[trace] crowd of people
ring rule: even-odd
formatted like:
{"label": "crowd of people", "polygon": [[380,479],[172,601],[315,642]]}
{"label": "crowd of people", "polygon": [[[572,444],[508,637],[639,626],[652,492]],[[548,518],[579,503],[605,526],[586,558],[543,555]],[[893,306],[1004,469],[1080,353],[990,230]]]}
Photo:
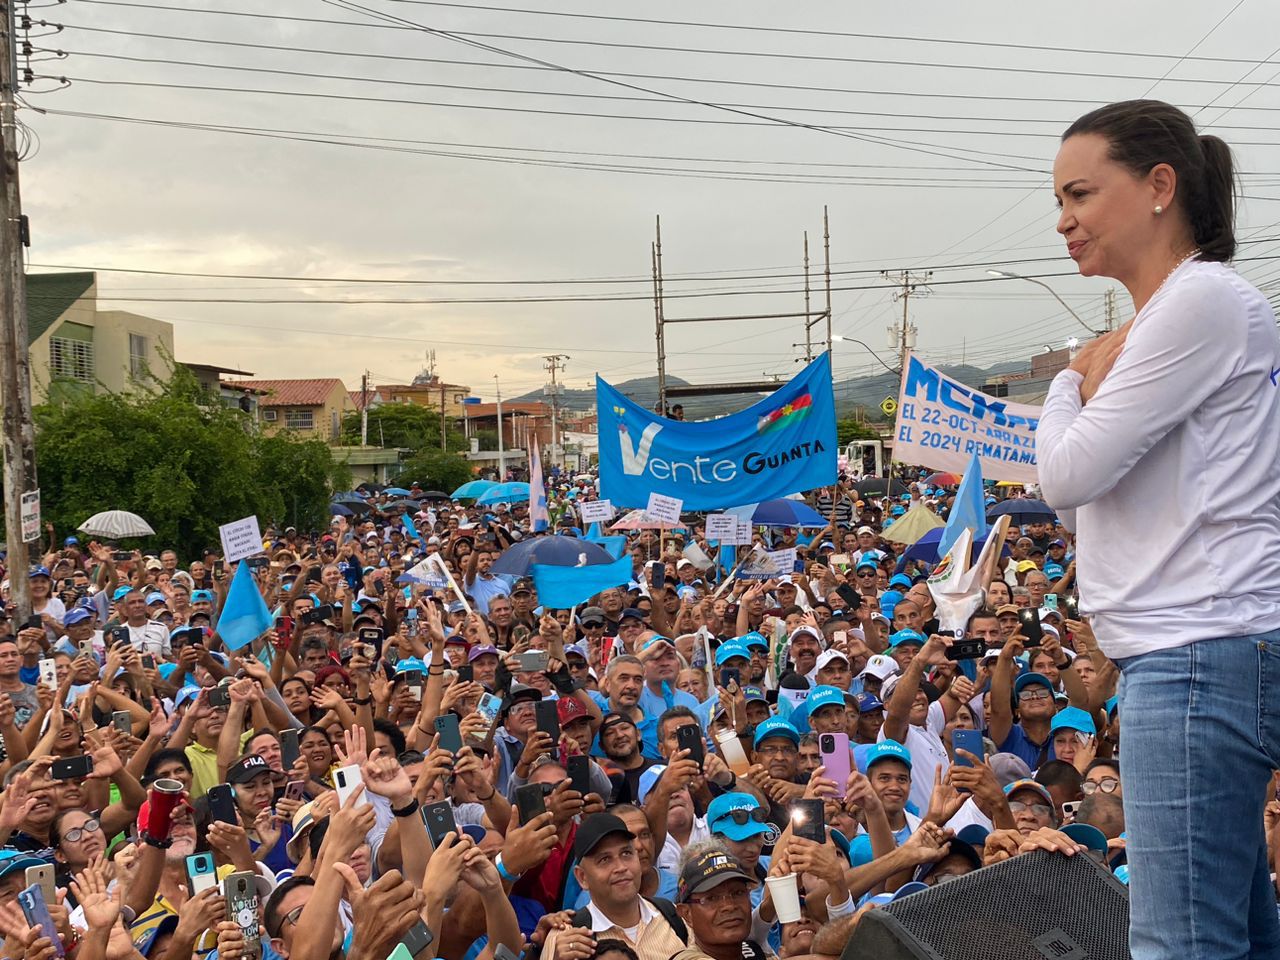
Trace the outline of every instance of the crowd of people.
{"label": "crowd of people", "polygon": [[[6,755],[0,806],[0,923],[7,957],[156,958],[275,956],[286,958],[429,956],[466,960],[539,954],[550,960],[839,956],[864,911],[1035,848],[1092,857],[1125,878],[1117,671],[1075,609],[1072,537],[1051,521],[1010,528],[1006,551],[963,638],[939,634],[925,564],[901,558],[905,546],[882,535],[908,505],[946,515],[954,491],[913,481],[899,497],[861,497],[845,482],[812,498],[834,521],[824,529],[757,529],[767,547],[795,547],[800,570],[765,580],[728,580],[701,560],[717,553],[696,517],[683,532],[633,531],[628,542],[634,577],[572,609],[543,609],[532,580],[490,572],[504,550],[531,534],[527,506],[422,501],[413,536],[382,494],[320,533],[268,527],[253,574],[275,624],[249,646],[228,652],[217,629],[234,571],[214,549],[185,559],[166,549],[153,556],[69,537],[26,572],[36,611],[29,621],[0,616],[0,731]],[[404,571],[437,552],[463,592],[404,583]],[[49,866],[45,900],[54,930],[34,920],[26,898]],[[584,536],[571,508],[553,534]],[[979,640],[980,653],[952,659],[963,639]],[[594,498],[594,484],[579,479],[573,504]],[[1271,837],[1280,809],[1268,806]]]}

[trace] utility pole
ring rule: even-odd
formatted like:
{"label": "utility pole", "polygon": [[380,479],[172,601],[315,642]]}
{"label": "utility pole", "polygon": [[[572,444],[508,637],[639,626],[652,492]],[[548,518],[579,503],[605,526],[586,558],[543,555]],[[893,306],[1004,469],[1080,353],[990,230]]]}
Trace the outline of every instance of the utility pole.
{"label": "utility pole", "polygon": [[932,271],[927,271],[921,274],[912,274],[909,270],[892,273],[883,270],[881,275],[902,288],[894,294],[895,300],[901,300],[903,309],[901,327],[891,326],[887,327],[890,349],[896,350],[899,356],[899,372],[906,368],[908,355],[916,343],[917,328],[909,322],[909,300],[912,295],[924,295],[928,292],[926,286],[932,275]]}
{"label": "utility pole", "polygon": [[361,387],[361,440],[360,444],[362,448],[367,445],[368,407],[368,382],[369,374],[367,370],[362,374]]}
{"label": "utility pole", "polygon": [[23,250],[26,231],[21,212],[16,117],[17,78],[14,0],[3,0],[4,20],[0,27],[0,129],[3,139],[3,158],[0,162],[0,175],[4,181],[0,197],[0,400],[3,404],[4,487],[7,559],[12,604],[11,619],[23,620],[32,613],[28,576],[29,560],[28,541],[24,539],[21,520],[23,494],[38,492],[30,383],[28,328]]}
{"label": "utility pole", "polygon": [[1116,293],[1114,288],[1108,288],[1105,293],[1104,297],[1105,311],[1105,323],[1106,329],[1109,333],[1115,329],[1116,311],[1117,311],[1116,300]]}
{"label": "utility pole", "polygon": [[558,427],[558,403],[559,389],[556,378],[558,370],[565,370],[563,361],[569,359],[568,355],[555,354],[544,356],[550,376],[550,384],[544,389],[551,397],[552,421],[551,428],[552,462],[563,467],[563,460],[561,452]]}
{"label": "utility pole", "polygon": [[496,394],[496,406],[498,441],[498,483],[505,482],[505,449],[503,431],[501,394],[498,374],[494,374]]}
{"label": "utility pole", "polygon": [[447,452],[446,427],[446,409],[445,411],[446,395],[445,384],[441,380],[440,387],[441,411],[440,427],[441,441],[441,448],[442,452]]}

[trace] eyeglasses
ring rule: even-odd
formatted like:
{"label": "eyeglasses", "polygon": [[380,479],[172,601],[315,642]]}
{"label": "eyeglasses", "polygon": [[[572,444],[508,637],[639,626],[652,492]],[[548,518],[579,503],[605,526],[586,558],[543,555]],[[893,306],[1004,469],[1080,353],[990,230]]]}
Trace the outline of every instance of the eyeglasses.
{"label": "eyeglasses", "polygon": [[280,922],[272,936],[277,937],[282,936],[283,931],[283,927],[286,922],[292,925],[297,926],[306,905],[305,903],[282,916]]}
{"label": "eyeglasses", "polygon": [[857,578],[873,578],[877,576],[877,573],[874,571],[863,571],[856,574]]}
{"label": "eyeglasses", "polygon": [[1016,813],[1028,811],[1041,818],[1049,818],[1052,813],[1052,808],[1044,804],[1028,804],[1017,801],[1010,801],[1009,806],[1012,813]]}
{"label": "eyeglasses", "polygon": [[98,832],[100,828],[100,821],[96,819],[88,819],[79,827],[70,829],[63,834],[63,839],[73,843],[78,842],[88,834]]}
{"label": "eyeglasses", "polygon": [[1102,793],[1107,794],[1113,793],[1120,785],[1120,781],[1112,777],[1104,777],[1097,781],[1085,781],[1082,785],[1082,790],[1086,796],[1091,795],[1100,790]]}
{"label": "eyeglasses", "polygon": [[750,892],[749,888],[742,887],[737,889],[722,890],[703,896],[695,898],[689,898],[688,903],[699,906],[712,906],[716,907],[738,901],[749,900]]}
{"label": "eyeglasses", "polygon": [[750,809],[735,809],[727,812],[718,817],[715,822],[719,822],[727,818],[732,820],[736,825],[743,826],[753,821],[766,824],[768,813],[762,806]]}
{"label": "eyeglasses", "polygon": [[516,716],[535,713],[535,706],[533,702],[525,701],[512,706],[509,711],[509,715]]}
{"label": "eyeglasses", "polygon": [[798,751],[795,746],[788,744],[774,744],[772,745],[766,745],[756,748],[755,753],[760,756],[780,756],[784,757],[797,755]]}
{"label": "eyeglasses", "polygon": [[1037,689],[1030,689],[1024,690],[1017,696],[1020,702],[1045,700],[1049,700],[1053,698],[1053,693],[1047,689],[1039,686]]}

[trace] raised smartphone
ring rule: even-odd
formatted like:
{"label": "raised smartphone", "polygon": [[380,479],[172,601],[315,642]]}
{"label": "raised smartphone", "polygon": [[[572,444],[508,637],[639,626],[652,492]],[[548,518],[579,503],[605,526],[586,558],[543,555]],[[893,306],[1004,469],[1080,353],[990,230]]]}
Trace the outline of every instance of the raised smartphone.
{"label": "raised smartphone", "polygon": [[851,753],[847,733],[824,733],[819,735],[819,747],[822,765],[825,770],[825,778],[835,783],[836,796],[842,798],[846,795],[847,782],[851,773]]}
{"label": "raised smartphone", "polygon": [[189,892],[191,897],[217,885],[216,867],[212,853],[204,852],[190,855],[185,858],[185,866],[189,884]]}
{"label": "raised smartphone", "polygon": [[[957,729],[952,731],[952,740],[953,750],[964,750],[976,756],[982,761],[985,757],[985,748],[981,731],[975,730]],[[953,761],[956,766],[973,766],[972,762],[956,753]]]}

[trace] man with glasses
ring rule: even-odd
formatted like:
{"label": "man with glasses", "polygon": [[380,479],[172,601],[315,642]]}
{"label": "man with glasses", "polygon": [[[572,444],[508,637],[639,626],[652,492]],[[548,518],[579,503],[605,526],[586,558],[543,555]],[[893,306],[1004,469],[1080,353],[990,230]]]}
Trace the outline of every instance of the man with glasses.
{"label": "man with glasses", "polygon": [[753,795],[734,791],[717,797],[708,805],[706,821],[712,836],[720,838],[746,874],[754,879],[750,894],[752,907],[757,906],[763,897],[763,883],[768,870],[769,858],[762,856],[765,843],[775,841],[778,833],[769,821],[769,813]]}
{"label": "man with glasses", "polygon": [[[1052,737],[1050,725],[1057,711],[1052,683],[1041,674],[1025,673],[1012,682],[1013,662],[1023,651],[1022,638],[1015,636],[1000,650],[992,674],[988,734],[1000,752],[1015,753],[1034,771],[1049,758]],[[1013,702],[1016,697],[1018,721],[1014,723]]]}
{"label": "man with glasses", "polygon": [[[629,608],[622,612],[617,631],[617,638],[622,648],[622,652],[634,653],[638,642],[646,629],[645,614],[641,609]],[[616,656],[620,651],[615,648],[614,655]]]}
{"label": "man with glasses", "polygon": [[[778,717],[773,717],[766,720],[756,728],[753,742],[754,762],[763,768],[769,780],[777,784],[785,784],[790,798],[802,796],[808,777],[801,778],[799,771],[800,736],[796,728],[788,720]],[[775,802],[771,807],[769,819],[776,824],[785,825],[789,812]]]}
{"label": "man with glasses", "polygon": [[1047,788],[1034,780],[1024,779],[1015,781],[1005,786],[1004,791],[1018,831],[1026,837],[1041,828],[1057,826],[1054,803],[1052,796]]}
{"label": "man with glasses", "polygon": [[709,841],[687,850],[680,876],[677,911],[689,929],[691,944],[689,948],[675,955],[671,960],[740,960],[744,958],[763,958],[768,954],[759,944],[748,939],[752,923],[751,891],[754,885],[751,877],[734,857]]}

